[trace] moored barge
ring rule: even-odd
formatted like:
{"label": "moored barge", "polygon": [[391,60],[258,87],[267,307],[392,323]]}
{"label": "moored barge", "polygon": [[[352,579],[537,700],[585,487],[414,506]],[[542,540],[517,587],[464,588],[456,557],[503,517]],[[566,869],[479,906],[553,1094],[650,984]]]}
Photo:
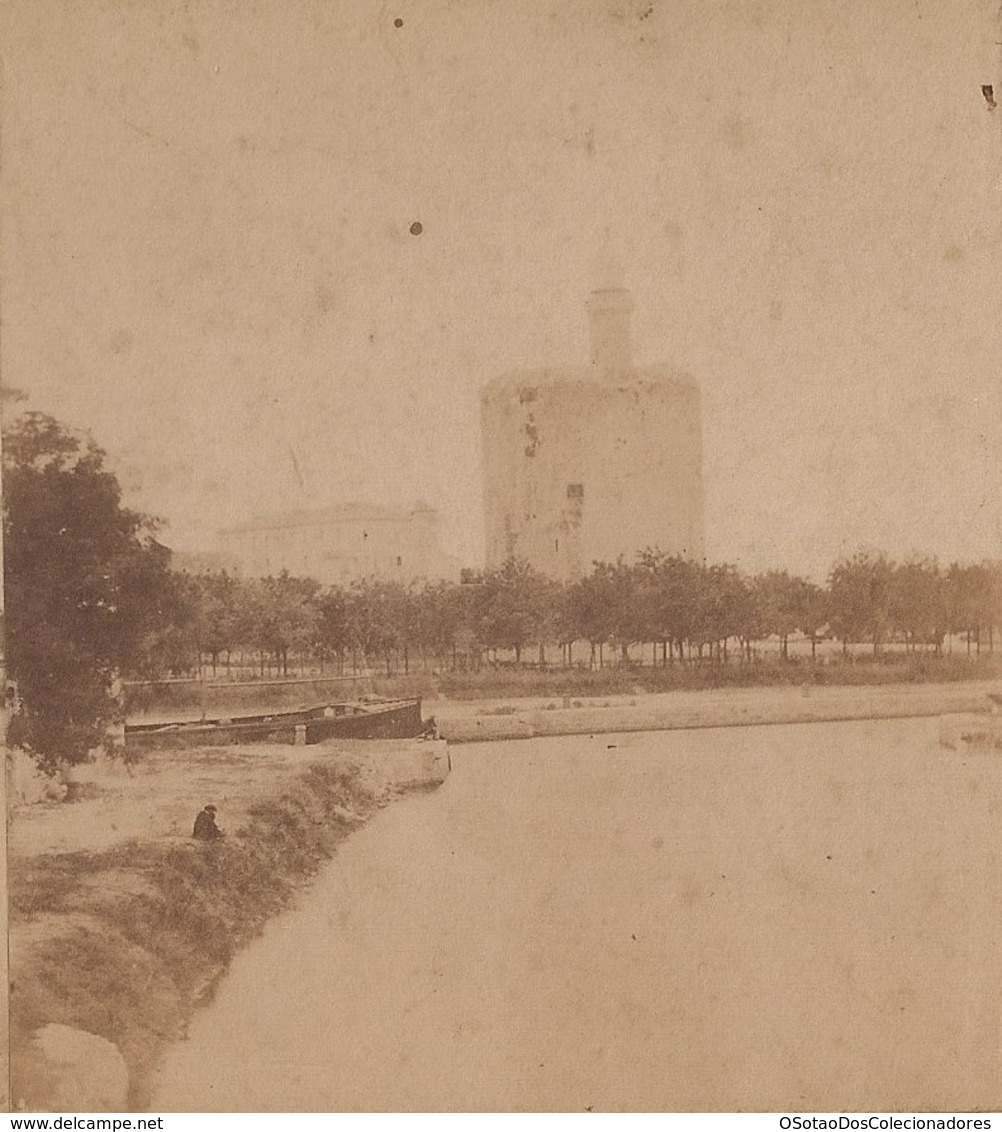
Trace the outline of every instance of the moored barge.
{"label": "moored barge", "polygon": [[367,698],[357,701],[323,704],[293,711],[192,721],[131,724],[125,727],[126,747],[136,749],[169,747],[208,746],[254,743],[316,744],[331,739],[411,738],[426,734],[430,726],[422,718],[421,699],[386,700]]}

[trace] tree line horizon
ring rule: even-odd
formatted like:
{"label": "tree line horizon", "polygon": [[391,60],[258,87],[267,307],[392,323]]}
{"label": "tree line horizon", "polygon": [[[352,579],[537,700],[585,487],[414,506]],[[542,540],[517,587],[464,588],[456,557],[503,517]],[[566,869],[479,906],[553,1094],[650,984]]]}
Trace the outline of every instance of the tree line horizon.
{"label": "tree line horizon", "polygon": [[500,653],[546,666],[547,648],[560,647],[561,664],[571,665],[575,643],[588,645],[588,667],[603,666],[607,647],[617,651],[620,663],[636,663],[630,652],[640,646],[651,664],[752,662],[761,641],[777,638],[779,659],[788,658],[788,641],[799,633],[815,647],[829,637],[849,646],[869,645],[877,656],[891,643],[939,655],[946,639],[966,634],[968,650],[994,652],[995,634],[1002,624],[1002,560],[942,566],[932,555],[898,561],[879,551],[861,551],[835,561],[823,586],[782,569],[746,574],[733,564],[698,562],[647,548],[614,563],[595,563],[588,574],[573,582],[558,582],[516,558],[492,569],[465,571],[462,580],[407,585],[378,578],[331,586],[286,572],[266,578],[247,578],[225,571],[190,573],[171,568],[171,552],[157,540],[158,521],[123,506],[120,485],[93,439],[40,412],[18,416],[4,431],[5,634],[7,673],[18,683],[37,750],[81,752],[110,715],[109,691],[120,678],[157,681],[209,667],[217,671],[251,655],[256,671],[289,675],[290,664],[334,665],[339,673],[375,662],[388,673],[410,671],[415,660],[452,670],[495,664]]}
{"label": "tree line horizon", "polygon": [[642,646],[653,664],[752,660],[756,644],[777,639],[779,658],[788,658],[789,638],[799,635],[813,646],[832,638],[844,646],[869,645],[876,656],[890,643],[940,654],[947,638],[967,635],[969,652],[993,651],[1002,605],[1002,563],[952,564],[945,569],[932,557],[895,561],[882,552],[862,551],[835,562],[824,587],[781,569],[748,574],[729,564],[707,564],[648,549],[637,554],[635,562],[594,563],[590,573],[573,582],[558,582],[516,557],[493,569],[464,570],[463,581],[407,584],[374,578],[329,585],[287,572],[262,578],[247,578],[226,570],[173,574],[186,615],[188,640],[161,640],[162,659],[178,673],[203,663],[215,670],[231,666],[235,654],[254,656],[260,672],[289,674],[290,659],[334,662],[342,673],[355,653],[353,667],[378,661],[388,674],[409,671],[416,657],[442,668],[478,667],[496,662],[498,653],[512,654],[514,664],[547,665],[547,648],[561,647],[561,664],[570,665],[572,645],[588,644],[588,667],[602,666],[606,647],[617,650],[620,662],[638,663],[630,651]]}

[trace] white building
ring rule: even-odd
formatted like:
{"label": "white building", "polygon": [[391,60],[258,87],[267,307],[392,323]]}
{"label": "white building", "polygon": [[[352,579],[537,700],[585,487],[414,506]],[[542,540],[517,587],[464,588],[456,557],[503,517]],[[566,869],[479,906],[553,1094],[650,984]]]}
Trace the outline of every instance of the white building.
{"label": "white building", "polygon": [[420,502],[411,509],[359,503],[348,503],[311,511],[298,511],[262,517],[218,532],[219,549],[238,562],[247,576],[270,576],[286,570],[291,574],[312,577],[325,584],[344,584],[367,578],[407,583],[424,580],[459,580],[460,564],[440,548],[437,511]]}

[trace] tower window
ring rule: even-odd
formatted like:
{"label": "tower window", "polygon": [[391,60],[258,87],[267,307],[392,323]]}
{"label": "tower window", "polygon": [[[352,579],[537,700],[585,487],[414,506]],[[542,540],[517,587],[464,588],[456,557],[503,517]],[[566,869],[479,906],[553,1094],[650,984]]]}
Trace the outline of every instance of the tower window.
{"label": "tower window", "polygon": [[403,566],[402,565],[402,556],[397,555],[396,560],[396,565],[399,567]]}
{"label": "tower window", "polygon": [[583,500],[584,496],[584,485],[580,483],[568,483],[566,493],[568,499],[572,499]]}

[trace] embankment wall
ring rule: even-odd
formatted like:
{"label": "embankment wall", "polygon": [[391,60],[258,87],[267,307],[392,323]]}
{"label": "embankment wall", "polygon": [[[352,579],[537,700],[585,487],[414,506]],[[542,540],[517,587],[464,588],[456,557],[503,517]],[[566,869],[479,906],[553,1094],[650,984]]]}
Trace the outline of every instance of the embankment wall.
{"label": "embankment wall", "polygon": [[895,718],[986,711],[989,702],[981,685],[919,685],[905,686],[780,689],[758,689],[752,694],[742,692],[657,697],[657,702],[638,701],[607,706],[537,707],[438,718],[439,733],[452,744],[543,736],[745,726],[773,724]]}

